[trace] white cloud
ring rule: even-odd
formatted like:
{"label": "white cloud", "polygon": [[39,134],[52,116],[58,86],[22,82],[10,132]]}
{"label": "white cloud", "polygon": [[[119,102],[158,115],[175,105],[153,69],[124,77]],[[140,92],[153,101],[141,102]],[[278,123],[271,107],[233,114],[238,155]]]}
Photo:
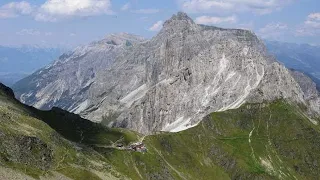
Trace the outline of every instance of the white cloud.
{"label": "white cloud", "polygon": [[243,29],[247,30],[254,31],[255,27],[254,23],[255,22],[251,21],[246,23],[241,23],[237,25],[239,29]]}
{"label": "white cloud", "polygon": [[288,26],[286,24],[282,23],[269,23],[271,24],[267,24],[263,29],[262,27],[259,31],[262,33],[266,33],[278,30],[283,30],[288,29]]}
{"label": "white cloud", "polygon": [[77,35],[74,33],[71,33],[68,35],[72,37],[75,36]]}
{"label": "white cloud", "polygon": [[37,13],[34,17],[34,18],[36,21],[51,22],[56,22],[58,19],[56,17],[48,15],[49,14],[41,13]]}
{"label": "white cloud", "polygon": [[320,35],[320,13],[311,13],[313,14],[309,14],[304,23],[304,24],[299,27],[296,31],[296,36],[316,36]]}
{"label": "white cloud", "polygon": [[320,29],[320,13],[313,13],[309,15],[308,14],[307,20],[304,22],[305,26],[312,28],[319,29]]}
{"label": "white cloud", "polygon": [[160,12],[160,10],[158,9],[137,9],[139,10],[135,10],[131,11],[134,13],[143,14],[154,14]]}
{"label": "white cloud", "polygon": [[259,29],[258,33],[262,38],[273,39],[278,39],[282,37],[286,32],[287,34],[289,29],[287,24],[281,23],[277,22],[279,23],[272,23],[268,24],[264,27],[260,29]]}
{"label": "white cloud", "polygon": [[80,16],[90,16],[104,14],[112,14],[111,5],[111,4],[110,0],[48,0],[43,4],[42,4],[38,10],[37,14],[35,15],[35,19],[39,21],[56,21],[57,19],[69,17]]}
{"label": "white cloud", "polygon": [[24,36],[25,35],[30,35],[34,36],[42,34],[40,32],[40,31],[33,29],[23,29],[20,31],[15,33],[18,35]]}
{"label": "white cloud", "polygon": [[157,22],[152,26],[148,29],[151,31],[157,31],[161,30],[161,29],[163,25],[163,21],[159,21]]}
{"label": "white cloud", "polygon": [[271,13],[272,11],[281,9],[284,6],[293,0],[223,0],[225,1],[217,0],[178,0],[179,3],[182,10],[191,13],[225,13],[223,14],[230,13],[248,11],[255,12],[253,13],[260,14],[264,14]]}
{"label": "white cloud", "polygon": [[320,21],[320,13],[313,13],[309,15],[308,18],[308,19],[313,20]]}
{"label": "white cloud", "polygon": [[76,15],[83,16],[99,14],[108,13],[112,12],[110,11],[111,4],[110,0],[48,0],[48,1],[44,3],[41,7],[41,9],[49,14],[56,15],[67,15],[72,16]]}
{"label": "white cloud", "polygon": [[11,2],[0,7],[0,18],[11,18],[16,17],[20,15],[29,15],[33,16],[35,20],[40,21],[48,21],[53,22],[65,18],[79,16],[91,16],[105,14],[113,14],[111,7],[111,0],[47,0],[43,4],[37,7],[35,6],[31,6],[28,2],[24,1],[20,2]]}
{"label": "white cloud", "polygon": [[33,8],[29,3],[25,1],[20,1],[22,2],[11,2],[0,7],[0,18],[11,18],[16,17],[20,15],[27,15],[32,13],[33,9]]}
{"label": "white cloud", "polygon": [[129,3],[127,3],[123,5],[121,9],[122,11],[126,11],[130,8],[131,4]]}
{"label": "white cloud", "polygon": [[308,20],[306,22],[305,20],[305,25],[311,28],[320,28],[320,21],[316,21]]}
{"label": "white cloud", "polygon": [[51,36],[54,34],[51,32],[42,32],[38,30],[34,29],[23,29],[15,33],[18,35],[23,36],[27,36],[25,35],[30,36]]}
{"label": "white cloud", "polygon": [[226,2],[219,1],[201,0],[186,0],[188,1],[184,1],[182,5],[182,9],[188,12],[206,12],[211,11],[218,8],[221,9],[225,10],[229,10],[234,8],[234,5],[231,3],[226,1]]}
{"label": "white cloud", "polygon": [[299,28],[298,28],[295,33],[295,36],[315,36],[316,33],[315,32],[310,30],[310,29],[303,27]]}
{"label": "white cloud", "polygon": [[54,34],[51,32],[45,32],[45,36],[52,36]]}
{"label": "white cloud", "polygon": [[138,18],[143,21],[145,21],[149,18],[145,16]]}
{"label": "white cloud", "polygon": [[237,21],[237,17],[235,16],[221,17],[205,16],[200,16],[195,19],[195,22],[198,24],[202,24],[209,25],[213,24],[230,23],[235,23]]}

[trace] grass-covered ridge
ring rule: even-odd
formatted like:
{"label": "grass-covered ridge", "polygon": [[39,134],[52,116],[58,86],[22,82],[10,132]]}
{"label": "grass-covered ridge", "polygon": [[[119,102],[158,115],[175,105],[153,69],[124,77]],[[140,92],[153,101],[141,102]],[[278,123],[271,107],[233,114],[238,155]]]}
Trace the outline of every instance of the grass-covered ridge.
{"label": "grass-covered ridge", "polygon": [[[2,169],[10,169],[34,178],[48,178],[67,177],[73,179],[209,179],[317,179],[320,175],[320,130],[304,115],[301,107],[292,105],[280,100],[272,103],[254,104],[245,104],[239,109],[213,113],[204,118],[198,126],[178,133],[159,133],[155,135],[144,137],[134,132],[122,129],[110,129],[83,119],[76,115],[57,109],[49,111],[41,111],[22,105],[12,97],[10,92],[0,91],[0,177],[5,173]],[[148,149],[146,153],[142,153],[115,149],[112,145],[116,142],[127,145],[127,144],[143,140]]]}
{"label": "grass-covered ridge", "polygon": [[[123,143],[129,143],[129,141],[134,141],[139,137],[134,133],[126,130],[110,129],[80,118],[79,116],[60,110],[46,111],[40,111],[22,104],[14,99],[12,93],[5,92],[1,86],[0,91],[0,179],[15,179],[16,174],[22,173],[31,178],[39,179],[40,178],[45,179],[49,178],[56,179],[65,179],[69,178],[74,179],[116,179],[124,177],[111,166],[107,163],[107,159],[92,148],[96,145],[101,144],[106,146],[123,137]],[[7,168],[13,169],[15,171],[8,174]]]}
{"label": "grass-covered ridge", "polygon": [[[263,179],[318,179],[320,172],[320,167],[318,164],[320,161],[320,139],[319,128],[311,123],[301,112],[297,107],[289,104],[284,101],[277,101],[277,102],[261,104],[247,104],[238,109],[221,112],[213,113],[209,115],[197,126],[191,129],[177,133],[164,133],[148,137],[144,140],[150,150],[146,155],[121,152],[115,151],[107,155],[113,165],[119,169],[125,169],[124,174],[129,175],[134,175],[135,179],[152,179],[152,177],[157,177],[156,179]],[[118,163],[123,161],[127,163]]]}

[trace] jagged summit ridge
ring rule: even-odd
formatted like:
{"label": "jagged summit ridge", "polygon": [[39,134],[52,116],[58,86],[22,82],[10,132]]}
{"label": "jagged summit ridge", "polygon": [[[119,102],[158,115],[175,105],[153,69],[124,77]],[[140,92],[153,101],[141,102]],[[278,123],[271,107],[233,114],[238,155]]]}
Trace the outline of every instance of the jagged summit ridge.
{"label": "jagged summit ridge", "polygon": [[[115,51],[111,51],[113,56],[103,56],[100,60],[104,62],[106,58],[112,58],[107,65],[100,62],[99,68],[92,68],[91,64],[96,64],[95,56],[100,54],[96,51],[70,61],[69,76],[72,77],[72,82],[65,83],[64,78],[52,80],[43,75],[43,81],[50,84],[42,86],[30,97],[52,97],[46,92],[53,87],[60,87],[55,91],[51,91],[51,94],[60,94],[53,99],[42,99],[28,98],[28,92],[24,92],[21,99],[25,97],[39,107],[55,104],[64,109],[68,109],[93,121],[101,122],[110,126],[128,128],[147,134],[157,131],[180,131],[197,125],[203,117],[212,112],[238,108],[246,102],[255,102],[272,101],[278,99],[288,99],[293,102],[306,103],[302,89],[286,68],[268,56],[264,46],[257,36],[246,30],[232,29],[225,29],[200,25],[195,24],[186,14],[178,13],[166,22],[162,30],[152,39],[138,43],[131,47],[122,46]],[[87,71],[78,68],[75,72],[74,67],[82,66],[80,62],[91,62],[86,64]],[[66,72],[65,66],[55,66],[62,72]],[[72,92],[65,97],[64,93],[70,91],[72,88]],[[37,82],[39,77],[32,79]],[[79,77],[93,77],[91,78],[77,78]],[[79,85],[69,86],[75,83]]]}
{"label": "jagged summit ridge", "polygon": [[157,36],[163,37],[164,36],[168,37],[171,35],[180,34],[188,31],[192,31],[195,32],[197,28],[199,28],[196,24],[186,13],[180,12],[179,13],[174,15],[169,19],[164,22],[163,27]]}
{"label": "jagged summit ridge", "polygon": [[173,25],[174,21],[175,23],[178,22],[183,23],[194,24],[194,22],[186,13],[182,12],[177,12],[179,13],[175,14],[169,19],[165,21],[164,26],[165,27],[172,25]]}
{"label": "jagged summit ridge", "polygon": [[128,33],[123,32],[121,33],[116,33],[110,34],[106,36],[105,37],[105,38],[101,40],[96,42],[96,43],[101,44],[105,43],[106,44],[115,45],[119,46],[124,45],[129,46],[136,43],[141,43],[139,42],[145,41],[145,38],[144,38],[140,36],[133,35]]}
{"label": "jagged summit ridge", "polygon": [[[192,127],[198,123],[202,117],[211,112],[237,108],[246,102],[261,102],[265,100],[273,100],[279,98],[289,98],[299,102],[303,101],[302,91],[299,86],[293,79],[288,70],[278,63],[271,60],[265,51],[264,45],[255,35],[245,30],[213,28],[197,25],[184,16],[174,15],[166,24],[159,34],[151,40],[140,45],[128,56],[122,57],[116,61],[109,71],[99,78],[93,88],[98,93],[92,95],[90,102],[95,102],[82,112],[83,116],[98,120],[104,113],[104,118],[110,126],[131,128],[143,133],[149,133],[155,131],[180,131]],[[116,87],[103,91],[98,90],[106,87]],[[115,115],[117,120],[109,122]],[[103,94],[102,99],[99,93]]]}
{"label": "jagged summit ridge", "polygon": [[24,103],[31,105],[37,108],[46,109],[50,109],[55,106],[62,108],[66,110],[78,113],[83,109],[85,103],[80,104],[88,98],[88,90],[94,82],[98,72],[103,71],[111,65],[115,59],[115,56],[120,55],[125,49],[129,49],[146,40],[142,37],[126,33],[118,33],[106,36],[104,39],[89,44],[84,46],[80,46],[69,52],[62,55],[56,60],[48,66],[37,71],[29,77],[18,82],[13,88],[15,90],[17,98]]}

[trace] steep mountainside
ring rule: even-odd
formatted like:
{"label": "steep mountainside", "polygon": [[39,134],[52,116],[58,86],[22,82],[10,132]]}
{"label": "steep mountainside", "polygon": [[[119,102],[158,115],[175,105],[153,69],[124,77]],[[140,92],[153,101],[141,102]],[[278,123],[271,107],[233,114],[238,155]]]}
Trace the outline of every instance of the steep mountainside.
{"label": "steep mountainside", "polygon": [[74,51],[64,54],[57,60],[48,66],[35,72],[34,74],[16,83],[13,87],[14,90],[21,101],[37,108],[46,109],[50,109],[55,106],[74,112],[78,113],[82,110],[86,103],[80,104],[86,100],[88,96],[88,90],[95,81],[98,72],[105,70],[115,60],[115,56],[119,54],[126,49],[130,48],[137,43],[143,41],[143,38],[123,33],[118,34],[113,34],[106,37],[100,41],[91,43],[90,45],[76,48]]}
{"label": "steep mountainside", "polygon": [[196,125],[202,117],[211,112],[237,108],[245,102],[260,102],[264,100],[272,100],[280,98],[286,98],[299,102],[303,102],[303,92],[286,68],[268,57],[263,45],[258,38],[249,31],[241,30],[230,30],[197,25],[185,14],[180,13],[164,23],[164,27],[157,36],[147,42],[140,44],[123,56],[118,58],[108,71],[101,73],[98,77],[90,90],[89,105],[81,114],[90,119],[100,121],[102,116],[106,121],[115,117],[118,121],[110,123],[114,126],[131,128],[143,133],[149,133],[156,130],[171,131],[179,131]]}
{"label": "steep mountainside", "polygon": [[[212,112],[218,112],[237,108],[246,102],[259,103],[283,98],[291,102],[308,104],[303,91],[288,69],[273,59],[269,57],[263,44],[252,32],[246,30],[232,29],[224,29],[195,24],[185,13],[178,13],[164,23],[163,29],[155,37],[148,41],[140,43],[119,53],[112,56],[113,60],[108,67],[104,66],[100,71],[94,71],[94,79],[82,82],[86,85],[78,86],[73,84],[79,81],[65,82],[66,75],[59,78],[51,78],[46,71],[42,72],[44,84],[37,88],[34,83],[30,86],[26,86],[22,83],[17,84],[15,90],[21,94],[20,98],[22,101],[40,108],[47,108],[54,105],[74,112],[93,121],[101,122],[110,126],[129,128],[145,134],[149,134],[156,131],[164,131],[177,132],[197,125],[203,117]],[[76,79],[77,74],[64,69],[65,65],[55,65],[60,74],[71,73],[67,75]],[[318,112],[319,106],[310,107],[310,112]],[[30,77],[33,82],[37,82],[42,78]],[[68,92],[65,84],[72,85]],[[78,57],[78,62],[88,57]],[[78,66],[77,61],[73,60],[73,66]],[[31,80],[27,78],[23,81],[28,84]],[[317,125],[317,120],[311,120]],[[87,71],[77,71],[83,73]],[[89,73],[86,77],[90,77]]]}
{"label": "steep mountainside", "polygon": [[[41,111],[21,104],[15,100],[12,90],[0,84],[0,147],[0,179],[13,179],[17,180],[34,179],[73,179],[77,180],[98,179],[161,179],[165,180],[178,179],[258,179],[317,179],[320,175],[320,153],[320,131],[319,127],[310,122],[304,114],[305,107],[301,104],[296,106],[281,100],[268,103],[244,104],[239,109],[213,113],[205,117],[196,127],[177,133],[158,133],[154,135],[145,137],[131,131],[120,129],[110,129],[83,119],[76,115],[57,109],[50,111]],[[142,140],[148,151],[143,153],[125,149],[121,147]]]}
{"label": "steep mountainside", "polygon": [[[291,73],[292,75],[299,84],[301,88],[304,93],[304,98],[306,101],[307,102],[307,106],[310,107],[308,113],[311,118],[313,116],[311,111],[315,111],[320,112],[320,94],[316,83],[309,77],[303,73],[298,71],[292,70]],[[319,123],[311,120],[313,123],[317,124]]]}
{"label": "steep mountainside", "polygon": [[285,64],[286,67],[301,71],[308,74],[313,80],[314,81],[320,86],[320,46],[313,46],[306,44],[300,44],[288,43],[272,41],[266,41],[266,45],[270,53],[274,54],[279,61]]}
{"label": "steep mountainside", "polygon": [[97,152],[93,150],[92,145],[101,144],[105,146],[111,146],[111,143],[121,139],[124,144],[137,140],[137,136],[135,133],[123,130],[110,129],[106,128],[87,120],[82,119],[77,115],[71,114],[60,109],[56,109],[49,111],[40,111],[34,108],[26,106],[17,101],[14,97],[13,91],[0,83],[0,179],[29,179],[59,179],[63,180],[74,179],[113,179],[122,178],[123,176],[111,167],[107,162],[105,157],[103,157]]}

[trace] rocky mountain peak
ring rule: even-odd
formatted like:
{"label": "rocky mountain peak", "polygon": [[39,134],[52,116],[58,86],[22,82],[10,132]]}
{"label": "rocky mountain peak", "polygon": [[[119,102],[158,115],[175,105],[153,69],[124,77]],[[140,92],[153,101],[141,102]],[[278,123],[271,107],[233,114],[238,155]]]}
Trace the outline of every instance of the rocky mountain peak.
{"label": "rocky mountain peak", "polygon": [[166,30],[170,29],[181,30],[182,28],[191,27],[197,24],[195,24],[195,23],[186,13],[182,12],[178,12],[178,13],[173,15],[169,20],[165,21],[164,25],[162,26],[165,28],[162,28]]}
{"label": "rocky mountain peak", "polygon": [[[148,41],[138,44],[133,48],[116,45],[129,39],[138,39],[128,34],[111,35],[99,42],[103,44],[90,45],[77,51],[62,64],[56,64],[49,70],[44,70],[42,74],[34,74],[32,78],[26,78],[22,85],[27,83],[29,87],[18,93],[21,101],[40,108],[49,108],[55,106],[68,110],[94,121],[115,127],[129,128],[144,134],[150,134],[157,131],[166,131],[175,132],[184,130],[197,125],[208,113],[236,109],[245,103],[258,103],[280,99],[288,99],[293,102],[304,103],[306,99],[300,86],[285,67],[274,61],[270,61],[263,44],[254,34],[249,31],[237,29],[226,29],[208,26],[198,25],[184,13],[180,12],[165,22],[163,28],[157,36]],[[313,104],[319,102],[315,100]]]}
{"label": "rocky mountain peak", "polygon": [[106,36],[106,37],[99,41],[91,43],[94,45],[104,45],[119,46],[124,45],[129,46],[133,44],[141,42],[145,40],[144,38],[140,36],[134,35],[127,33],[114,33]]}
{"label": "rocky mountain peak", "polygon": [[178,20],[183,20],[192,21],[193,23],[193,21],[186,13],[182,12],[178,12],[175,16],[174,14],[171,19]]}

